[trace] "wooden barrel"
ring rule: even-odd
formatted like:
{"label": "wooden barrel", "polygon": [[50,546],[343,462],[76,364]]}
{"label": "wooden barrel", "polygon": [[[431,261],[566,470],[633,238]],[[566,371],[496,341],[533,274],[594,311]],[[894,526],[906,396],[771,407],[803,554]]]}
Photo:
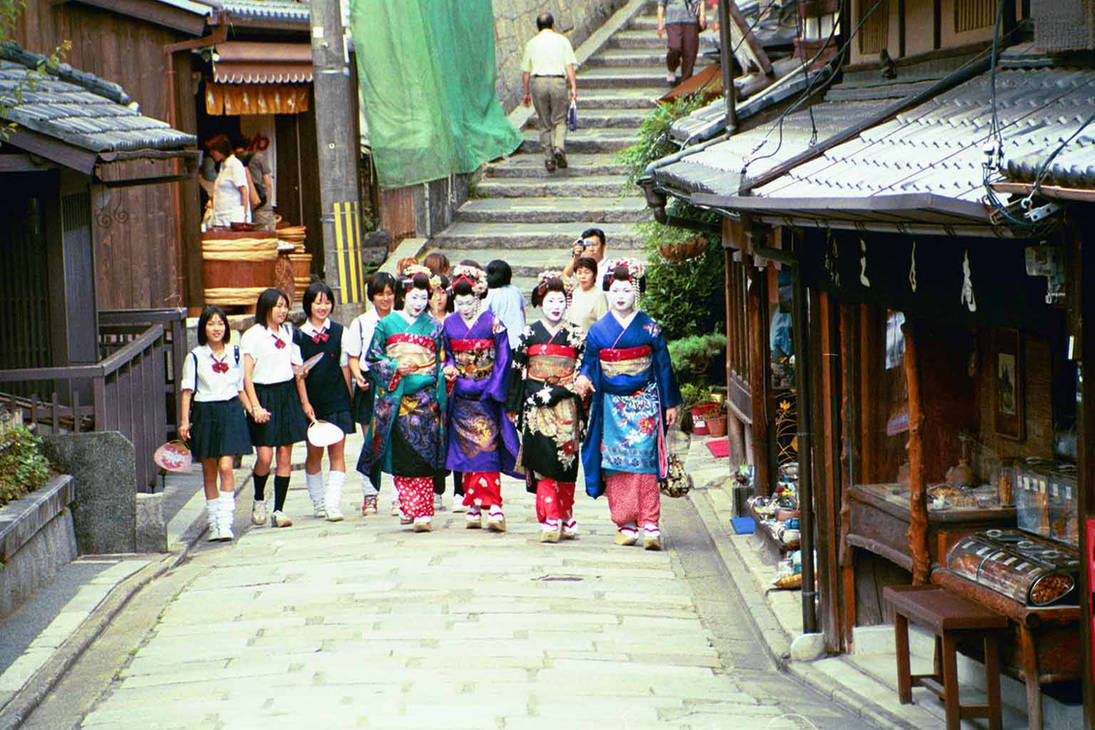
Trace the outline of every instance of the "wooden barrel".
{"label": "wooden barrel", "polygon": [[278,256],[278,241],[275,234],[256,231],[240,231],[214,230],[203,234],[202,245],[204,297],[207,304],[236,307],[254,307],[259,295],[265,289],[274,285],[276,280],[275,270]]}
{"label": "wooden barrel", "polygon": [[285,242],[279,241],[279,248],[278,255],[275,266],[275,286],[289,295],[294,297],[295,283],[295,278],[293,266],[290,256],[295,250],[291,247],[287,247]]}
{"label": "wooden barrel", "polygon": [[290,253],[289,258],[292,263],[294,280],[294,301],[301,302],[304,294],[311,282],[311,265],[312,255],[307,253]]}
{"label": "wooden barrel", "polygon": [[280,241],[287,243],[291,243],[295,248],[297,253],[303,254],[305,250],[306,226],[301,225],[299,226],[285,226],[278,228],[276,232]]}

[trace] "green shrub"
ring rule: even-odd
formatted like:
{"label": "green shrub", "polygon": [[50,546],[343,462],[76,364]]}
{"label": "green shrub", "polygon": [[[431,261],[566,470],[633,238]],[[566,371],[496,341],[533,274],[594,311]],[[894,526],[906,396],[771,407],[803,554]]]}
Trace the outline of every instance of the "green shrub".
{"label": "green shrub", "polygon": [[680,382],[705,381],[710,367],[717,357],[725,352],[727,337],[719,332],[703,335],[693,335],[669,342],[668,347],[673,366]]}
{"label": "green shrub", "polygon": [[[655,251],[648,256],[646,291],[643,300],[643,309],[660,324],[669,340],[681,339],[693,335],[725,331],[724,254],[718,235],[704,234],[708,244],[701,256],[681,262],[666,261],[656,254],[656,246],[667,241],[662,239],[670,234],[658,231],[648,239]],[[645,223],[640,225],[670,229],[657,223]],[[695,232],[687,231],[688,235],[681,240],[697,236]]]}
{"label": "green shrub", "polygon": [[50,464],[40,452],[41,441],[23,426],[15,426],[6,430],[0,438],[0,506],[20,498],[42,486],[51,476]]}
{"label": "green shrub", "polygon": [[638,141],[633,145],[619,152],[616,159],[627,168],[628,176],[626,187],[627,194],[631,194],[636,181],[642,174],[649,164],[677,151],[679,147],[669,135],[669,126],[676,120],[689,114],[704,105],[702,99],[695,95],[689,95],[670,103],[661,104],[644,118],[640,127]]}

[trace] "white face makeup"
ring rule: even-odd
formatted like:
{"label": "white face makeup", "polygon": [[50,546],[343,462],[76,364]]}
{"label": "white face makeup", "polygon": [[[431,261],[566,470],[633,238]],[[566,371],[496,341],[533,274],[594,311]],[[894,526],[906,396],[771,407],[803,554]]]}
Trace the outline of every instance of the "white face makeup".
{"label": "white face makeup", "polygon": [[478,313],[480,301],[478,297],[472,294],[466,295],[456,295],[454,298],[454,308],[464,321],[469,322],[474,320]]}
{"label": "white face makeup", "polygon": [[554,325],[561,321],[567,308],[566,294],[553,291],[547,293],[543,299],[541,307],[544,317],[548,322]]}
{"label": "white face makeup", "polygon": [[613,281],[608,291],[608,300],[610,308],[615,312],[622,315],[626,315],[634,311],[637,297],[637,291],[634,285],[627,281],[621,281],[617,280]]}
{"label": "white face makeup", "polygon": [[417,317],[425,311],[429,301],[429,292],[422,289],[412,288],[406,294],[404,300],[404,311],[412,317]]}

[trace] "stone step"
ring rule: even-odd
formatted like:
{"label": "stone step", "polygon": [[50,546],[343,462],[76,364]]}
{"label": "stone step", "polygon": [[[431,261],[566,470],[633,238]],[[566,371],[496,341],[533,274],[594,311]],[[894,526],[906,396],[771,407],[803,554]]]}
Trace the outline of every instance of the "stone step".
{"label": "stone step", "polygon": [[666,49],[643,49],[609,48],[599,52],[586,61],[584,68],[621,67],[659,67],[665,63]]}
{"label": "stone step", "polygon": [[[617,32],[609,41],[609,48],[644,49],[666,49],[666,38],[657,36],[653,29],[634,30],[630,29]],[[702,54],[705,50],[716,47],[716,40],[713,33],[702,33],[700,39],[699,50]]]}
{"label": "stone step", "polygon": [[628,88],[648,88],[653,96],[665,85],[665,72],[658,68],[652,67],[641,67],[637,68],[597,68],[578,73],[578,87],[580,95],[582,89]]}
{"label": "stone step", "polygon": [[[568,136],[566,143],[566,152],[589,153],[617,152],[635,144],[637,137],[637,130],[599,129],[601,130],[582,130]],[[525,153],[535,153],[541,151],[538,131],[525,129],[524,133],[525,139],[519,150]]]}
{"label": "stone step", "polygon": [[643,239],[630,223],[604,223],[588,217],[584,220],[565,223],[477,223],[455,222],[434,238],[433,245],[446,251],[474,251],[476,257],[480,257],[480,251],[490,249],[558,251],[565,261],[571,244],[582,231],[591,227],[599,227],[605,231],[610,251],[636,251],[641,249]]}
{"label": "stone step", "polygon": [[515,199],[509,198],[494,198],[470,199],[459,208],[455,216],[455,220],[472,223],[502,222],[522,223],[564,223],[592,219],[608,223],[631,223],[648,219],[652,216],[642,196],[630,197],[568,197]]}
{"label": "stone step", "polygon": [[557,178],[553,177],[528,179],[482,180],[475,187],[475,195],[479,197],[511,198],[532,197],[609,197],[627,194],[625,177],[608,175],[602,176],[570,176]]}
{"label": "stone step", "polygon": [[[609,110],[597,108],[586,110],[579,100],[578,117],[579,128],[620,128],[637,129],[647,114],[647,110],[636,109]],[[529,125],[535,128],[538,123],[538,115],[534,114],[529,120]]]}
{"label": "stone step", "polygon": [[624,165],[618,162],[615,155],[611,153],[595,154],[568,154],[569,168],[549,173],[545,169],[542,156],[524,154],[516,155],[500,162],[489,163],[484,166],[484,179],[493,178],[502,179],[525,178],[556,178],[577,177],[591,175],[626,175],[627,171]]}
{"label": "stone step", "polygon": [[579,85],[578,96],[579,114],[583,110],[596,110],[643,109],[649,111],[654,109],[657,105],[657,101],[665,92],[663,75],[662,85],[655,89],[637,89],[621,88],[599,89],[584,89]]}

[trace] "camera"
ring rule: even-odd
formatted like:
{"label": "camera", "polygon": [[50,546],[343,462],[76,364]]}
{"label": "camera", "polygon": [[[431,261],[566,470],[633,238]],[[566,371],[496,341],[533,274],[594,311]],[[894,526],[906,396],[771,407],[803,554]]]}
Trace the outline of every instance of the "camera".
{"label": "camera", "polygon": [[580,237],[575,240],[574,245],[580,247],[583,251],[589,247],[596,244],[596,240],[591,238],[582,238]]}

